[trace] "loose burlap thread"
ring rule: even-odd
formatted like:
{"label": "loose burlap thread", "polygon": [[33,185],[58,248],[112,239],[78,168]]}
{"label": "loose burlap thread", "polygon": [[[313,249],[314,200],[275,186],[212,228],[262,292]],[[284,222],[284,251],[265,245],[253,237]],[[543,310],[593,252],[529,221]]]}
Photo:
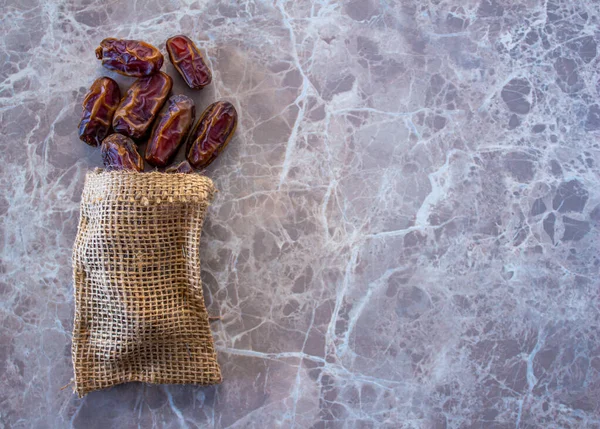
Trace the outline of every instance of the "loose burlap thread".
{"label": "loose burlap thread", "polygon": [[72,351],[74,371],[74,389],[80,397],[92,391],[131,381],[164,384],[215,384],[221,382],[221,373],[217,361],[202,291],[200,272],[199,242],[206,210],[215,193],[214,185],[209,178],[196,174],[145,173],[98,170],[87,174],[82,195],[80,221],[73,253],[75,308]]}

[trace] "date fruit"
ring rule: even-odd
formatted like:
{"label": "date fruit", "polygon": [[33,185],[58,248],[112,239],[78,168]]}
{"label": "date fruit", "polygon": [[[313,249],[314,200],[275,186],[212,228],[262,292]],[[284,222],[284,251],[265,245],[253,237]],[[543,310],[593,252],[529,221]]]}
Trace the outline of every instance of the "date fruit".
{"label": "date fruit", "polygon": [[172,88],[172,78],[163,72],[160,72],[154,75],[136,80],[130,88],[118,107],[113,120],[113,127],[115,132],[120,133],[137,140],[145,136],[161,108],[165,102]]}
{"label": "date fruit", "polygon": [[184,95],[175,95],[169,99],[167,108],[159,117],[153,128],[151,136],[146,149],[145,156],[146,161],[153,165],[161,167],[165,167],[176,153],[181,144],[187,136],[193,124],[195,117],[195,107],[193,101],[188,97]]}
{"label": "date fruit", "polygon": [[85,96],[82,105],[83,111],[82,118],[79,124],[79,138],[90,146],[98,146],[107,135],[110,129],[113,116],[120,101],[121,96],[119,86],[114,80],[107,77],[103,77],[95,80],[90,89]]}
{"label": "date fruit", "polygon": [[175,166],[170,167],[164,171],[167,173],[193,173],[194,171],[193,167],[190,165],[188,161],[185,160],[179,164]]}
{"label": "date fruit", "polygon": [[201,89],[212,81],[212,72],[206,64],[202,55],[192,40],[182,34],[168,39],[166,43],[167,51],[171,62],[190,88],[195,89]]}
{"label": "date fruit", "polygon": [[126,76],[139,77],[148,76],[157,73],[163,65],[164,57],[156,47],[142,41],[108,38],[101,41],[100,45],[95,52],[97,58],[102,61],[102,65],[106,68]]}
{"label": "date fruit", "polygon": [[104,165],[108,171],[121,170],[129,170],[141,172],[145,169],[143,159],[139,154],[133,141],[129,138],[123,135],[115,133],[104,139],[102,143],[101,149]]}
{"label": "date fruit", "polygon": [[224,101],[219,101],[210,105],[203,113],[191,134],[186,151],[188,160],[192,167],[197,168],[208,166],[228,144],[234,134],[237,124],[237,113],[234,107],[231,103]]}

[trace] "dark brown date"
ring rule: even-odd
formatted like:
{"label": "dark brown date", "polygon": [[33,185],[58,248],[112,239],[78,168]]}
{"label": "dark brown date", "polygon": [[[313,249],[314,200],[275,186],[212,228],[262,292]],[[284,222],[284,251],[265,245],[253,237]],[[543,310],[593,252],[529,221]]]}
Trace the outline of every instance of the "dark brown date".
{"label": "dark brown date", "polygon": [[146,161],[153,165],[161,167],[165,167],[176,153],[180,145],[187,136],[194,122],[195,116],[195,107],[193,101],[188,97],[184,95],[175,95],[169,99],[167,108],[159,117],[153,128],[151,136],[146,149],[145,156]]}
{"label": "dark brown date", "polygon": [[121,98],[120,90],[118,84],[113,80],[107,77],[103,77],[95,80],[90,89],[85,96],[82,105],[83,111],[82,118],[79,124],[79,138],[86,143],[92,146],[98,146],[107,135],[110,129],[113,117]]}
{"label": "dark brown date", "polygon": [[193,173],[194,171],[193,167],[190,165],[188,161],[184,161],[179,164],[175,166],[172,166],[165,170],[166,173]]}
{"label": "dark brown date", "polygon": [[154,75],[136,80],[127,92],[125,97],[121,101],[114,116],[113,123],[114,131],[125,135],[137,140],[145,136],[150,127],[171,91],[172,85],[172,78],[164,73],[160,72]]}
{"label": "dark brown date", "polygon": [[167,51],[171,62],[190,88],[195,89],[201,89],[212,81],[212,72],[206,64],[202,55],[192,40],[183,35],[178,35],[167,40],[166,45]]}
{"label": "dark brown date", "polygon": [[163,65],[164,57],[156,47],[142,41],[108,38],[101,41],[100,45],[95,52],[97,58],[102,61],[102,65],[106,68],[126,76],[139,77],[148,76],[157,73]]}
{"label": "dark brown date", "polygon": [[224,101],[219,101],[210,105],[203,113],[191,134],[191,138],[188,143],[187,151],[187,159],[194,168],[207,167],[227,145],[231,139],[235,131],[237,124],[237,113],[234,107],[231,103]]}
{"label": "dark brown date", "polygon": [[129,138],[123,135],[114,133],[104,139],[102,143],[101,149],[104,165],[107,170],[131,170],[141,172],[145,169],[143,159],[139,154],[133,141]]}

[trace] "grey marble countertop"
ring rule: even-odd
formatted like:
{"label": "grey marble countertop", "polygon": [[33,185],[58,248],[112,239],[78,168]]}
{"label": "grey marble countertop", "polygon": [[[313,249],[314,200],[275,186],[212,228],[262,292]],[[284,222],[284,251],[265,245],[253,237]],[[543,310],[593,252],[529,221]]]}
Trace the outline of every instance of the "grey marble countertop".
{"label": "grey marble countertop", "polygon": [[[496,428],[600,428],[600,279],[600,198],[599,3],[589,0],[346,1],[132,2],[9,0],[2,3],[0,31],[0,427],[5,428]],[[202,240],[202,273],[209,313],[223,315],[212,327],[225,382],[217,387],[124,385],[78,398],[68,389],[60,390],[73,376],[70,350],[73,309],[71,252],[79,215],[79,202],[85,173],[101,164],[100,153],[77,139],[82,97],[96,76],[116,76],[102,69],[93,52],[103,37],[140,38],[163,48],[165,39],[180,32],[197,41],[215,73],[212,86],[193,96],[200,110],[219,98],[233,102],[241,115],[237,134],[221,157],[205,171],[221,190],[209,211]],[[165,68],[175,76],[175,93],[184,87],[168,61]],[[119,77],[124,89],[133,80]]]}

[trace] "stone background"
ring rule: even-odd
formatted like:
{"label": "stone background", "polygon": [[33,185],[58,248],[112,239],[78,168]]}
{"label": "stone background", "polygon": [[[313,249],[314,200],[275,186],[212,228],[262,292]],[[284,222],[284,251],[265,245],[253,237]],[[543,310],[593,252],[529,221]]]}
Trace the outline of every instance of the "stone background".
{"label": "stone background", "polygon": [[[0,428],[429,428],[600,428],[599,260],[600,198],[599,3],[591,0],[269,1],[1,1],[0,18]],[[141,38],[164,49],[165,39],[182,32],[198,42],[215,74],[212,86],[194,95],[199,111],[218,98],[233,102],[241,114],[237,135],[222,156],[205,171],[221,190],[209,213],[202,241],[203,278],[211,314],[222,314],[222,322],[212,324],[225,382],[218,387],[125,385],[77,399],[69,389],[59,390],[72,376],[70,349],[73,307],[70,255],[78,220],[78,207],[85,173],[101,164],[99,152],[77,140],[82,98],[96,76],[111,76],[94,57],[94,49],[104,37]],[[117,77],[124,91],[133,79]],[[175,74],[175,93],[185,88]]]}

